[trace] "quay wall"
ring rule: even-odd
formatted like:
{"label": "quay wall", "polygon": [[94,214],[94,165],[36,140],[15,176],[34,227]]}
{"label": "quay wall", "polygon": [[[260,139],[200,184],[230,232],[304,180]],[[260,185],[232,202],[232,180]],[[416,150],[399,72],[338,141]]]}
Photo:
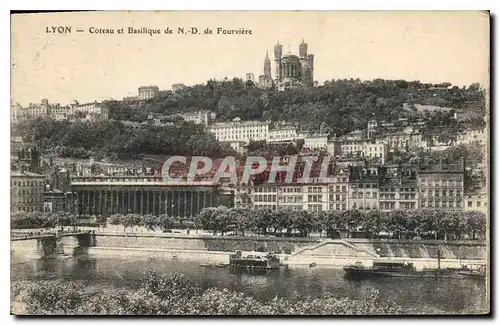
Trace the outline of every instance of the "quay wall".
{"label": "quay wall", "polygon": [[450,242],[426,240],[411,240],[339,239],[299,238],[245,237],[229,237],[205,235],[151,234],[142,234],[96,233],[90,247],[82,247],[82,242],[70,236],[59,239],[56,247],[51,250],[46,249],[47,243],[35,239],[29,240],[11,241],[11,258],[44,258],[50,250],[55,254],[70,256],[80,255],[124,258],[136,256],[141,257],[192,260],[207,262],[227,262],[229,254],[236,250],[268,252],[279,254],[290,264],[305,264],[309,263],[326,264],[344,264],[348,261],[359,260],[370,261],[377,257],[398,259],[435,261],[440,246],[442,261],[474,261],[483,262],[488,259],[488,247],[485,241],[458,241]]}
{"label": "quay wall", "polygon": [[110,233],[101,233],[96,235],[96,247],[124,247],[147,248],[194,250],[233,252],[237,250],[246,251],[270,252],[278,254],[289,254],[305,246],[319,243],[319,240],[306,238],[295,239],[262,237],[232,237],[204,235],[199,236],[193,235],[149,234],[130,234],[126,235]]}

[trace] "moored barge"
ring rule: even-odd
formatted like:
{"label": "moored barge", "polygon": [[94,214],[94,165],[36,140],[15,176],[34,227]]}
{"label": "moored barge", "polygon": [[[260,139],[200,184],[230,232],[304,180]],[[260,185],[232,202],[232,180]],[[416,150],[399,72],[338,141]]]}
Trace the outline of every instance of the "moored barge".
{"label": "moored barge", "polygon": [[264,256],[250,254],[246,256],[242,256],[241,251],[238,251],[234,254],[230,255],[229,262],[229,267],[235,269],[242,269],[255,271],[268,270],[274,270],[279,269],[280,265],[280,261],[278,257],[271,253]]}
{"label": "moored barge", "polygon": [[347,278],[355,279],[359,279],[379,277],[402,277],[425,278],[438,278],[461,279],[473,278],[484,279],[486,275],[486,267],[483,265],[476,265],[476,268],[468,265],[464,265],[460,268],[449,268],[427,269],[417,270],[413,264],[408,262],[389,260],[377,260],[379,261],[374,261],[372,266],[368,267],[363,266],[361,262],[358,262],[344,266],[343,269]]}

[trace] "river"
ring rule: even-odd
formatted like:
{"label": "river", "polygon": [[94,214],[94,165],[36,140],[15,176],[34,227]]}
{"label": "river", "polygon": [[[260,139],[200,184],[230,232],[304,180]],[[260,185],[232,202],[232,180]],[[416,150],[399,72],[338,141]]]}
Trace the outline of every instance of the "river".
{"label": "river", "polygon": [[292,267],[287,270],[260,275],[243,273],[235,274],[224,268],[204,268],[194,262],[168,261],[149,261],[133,259],[79,259],[70,258],[55,260],[33,260],[22,262],[11,262],[11,280],[33,280],[62,279],[85,282],[95,289],[119,287],[124,288],[136,288],[143,271],[151,269],[163,275],[179,272],[213,286],[222,287],[241,291],[258,299],[270,299],[278,296],[293,300],[306,295],[317,297],[329,292],[338,297],[358,298],[368,294],[374,289],[378,290],[382,300],[391,298],[403,306],[410,313],[476,313],[487,310],[486,284],[477,280],[470,280],[391,278],[355,281],[343,279],[343,270],[317,267]]}

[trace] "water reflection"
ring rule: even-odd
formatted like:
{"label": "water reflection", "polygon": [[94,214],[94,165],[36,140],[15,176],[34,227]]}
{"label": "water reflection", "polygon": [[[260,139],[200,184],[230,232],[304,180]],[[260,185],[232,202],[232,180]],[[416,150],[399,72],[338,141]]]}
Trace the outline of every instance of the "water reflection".
{"label": "water reflection", "polygon": [[93,259],[76,259],[30,261],[23,263],[13,263],[11,269],[11,280],[46,279],[66,279],[86,282],[97,289],[106,287],[138,288],[141,272],[151,269],[163,275],[179,272],[202,281],[206,285],[221,287],[242,291],[259,299],[269,299],[278,296],[293,300],[305,296],[319,297],[327,293],[339,297],[357,298],[370,294],[374,288],[380,292],[382,300],[393,299],[413,312],[435,312],[442,311],[453,313],[477,312],[487,306],[486,285],[478,280],[469,280],[398,278],[383,278],[374,280],[352,281],[344,279],[342,270],[323,268],[293,268],[259,274],[251,274],[244,272],[233,272],[225,268],[202,268],[198,263],[175,261],[148,261],[112,259],[97,260]]}

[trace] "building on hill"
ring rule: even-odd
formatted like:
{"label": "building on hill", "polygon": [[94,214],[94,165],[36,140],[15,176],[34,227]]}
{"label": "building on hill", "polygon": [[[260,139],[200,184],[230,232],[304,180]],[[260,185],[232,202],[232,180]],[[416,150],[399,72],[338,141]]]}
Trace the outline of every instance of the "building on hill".
{"label": "building on hill", "polygon": [[157,98],[159,94],[159,88],[156,86],[142,86],[138,88],[138,99],[142,101],[146,101],[152,99]]}
{"label": "building on hill", "polygon": [[63,106],[59,104],[50,104],[47,99],[43,99],[40,104],[35,104],[31,103],[26,107],[22,107],[18,103],[14,107],[14,113],[12,114],[13,122],[18,122],[38,118],[38,117],[54,119],[60,121],[67,120],[71,121],[85,119],[92,121],[104,121],[108,120],[109,114],[108,108],[102,103],[96,101],[88,103],[81,104],[76,101],[72,101],[70,105]]}
{"label": "building on hill", "polygon": [[214,123],[208,126],[207,131],[212,132],[219,141],[243,141],[248,143],[250,141],[264,141],[268,138],[269,128],[269,122],[251,121],[242,121],[237,117],[233,121],[229,122]]}
{"label": "building on hill", "polygon": [[319,133],[317,134],[311,134],[306,136],[305,135],[303,148],[306,149],[318,149],[322,150],[322,149],[326,150],[328,146],[328,138],[329,134],[325,133]]}
{"label": "building on hill", "polygon": [[258,86],[263,89],[268,89],[273,87],[273,80],[271,74],[271,64],[268,53],[267,51],[266,54],[264,62],[264,68],[263,70],[264,74],[259,76],[259,81]]}
{"label": "building on hill", "polygon": [[176,83],[178,84],[173,84],[172,87],[172,91],[175,92],[181,91],[185,89],[186,87],[185,85],[181,83]]}
{"label": "building on hill", "polygon": [[212,116],[210,112],[206,110],[200,110],[202,111],[189,112],[176,115],[182,117],[185,121],[192,122],[196,124],[200,124],[207,125],[211,122],[211,118]]}
{"label": "building on hill", "polygon": [[302,138],[297,133],[297,129],[295,126],[291,125],[280,125],[272,129],[269,130],[268,135],[267,142],[270,143],[291,143],[300,138]]}
{"label": "building on hill", "polygon": [[292,54],[290,50],[287,53],[283,54],[283,46],[278,42],[274,47],[274,56],[275,74],[273,79],[271,69],[271,63],[268,52],[266,52],[264,63],[263,75],[259,75],[259,87],[263,89],[268,89],[274,86],[281,91],[298,87],[314,87],[314,54],[308,54],[308,46],[303,39],[299,47],[299,51],[298,55]]}
{"label": "building on hill", "polygon": [[313,87],[314,75],[314,54],[308,54],[308,46],[303,39],[299,47],[299,56],[292,54],[290,50],[285,54],[283,55],[282,45],[278,42],[274,47],[274,57],[276,74],[275,77],[275,82],[278,88],[285,89],[292,87],[297,84],[309,87]]}

